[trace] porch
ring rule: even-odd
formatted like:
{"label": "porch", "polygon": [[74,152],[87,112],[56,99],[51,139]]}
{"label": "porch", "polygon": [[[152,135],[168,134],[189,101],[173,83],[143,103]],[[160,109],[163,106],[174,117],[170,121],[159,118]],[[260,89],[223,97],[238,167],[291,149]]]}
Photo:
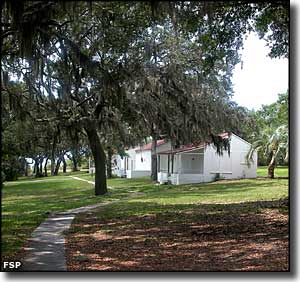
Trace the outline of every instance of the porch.
{"label": "porch", "polygon": [[204,182],[204,146],[195,147],[191,146],[187,146],[182,148],[158,153],[158,180],[160,184],[167,183],[175,184],[176,185],[180,184],[199,183]]}

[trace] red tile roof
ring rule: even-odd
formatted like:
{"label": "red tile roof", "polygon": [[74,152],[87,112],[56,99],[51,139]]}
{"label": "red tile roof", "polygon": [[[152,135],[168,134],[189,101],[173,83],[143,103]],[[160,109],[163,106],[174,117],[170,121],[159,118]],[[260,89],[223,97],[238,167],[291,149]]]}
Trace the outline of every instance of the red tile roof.
{"label": "red tile roof", "polygon": [[219,136],[223,138],[230,136],[229,135],[229,133],[227,132],[225,132],[218,135]]}
{"label": "red tile roof", "polygon": [[[136,152],[137,151],[151,150],[152,144],[152,142],[149,143],[142,146],[138,146],[134,148]],[[157,140],[157,147],[162,145],[166,143],[167,142],[163,139],[161,140]]]}
{"label": "red tile roof", "polygon": [[[205,147],[208,143],[207,142],[203,142],[197,145],[195,144],[190,144],[184,145],[179,148],[178,148],[171,150],[163,151],[156,154],[176,154],[178,153],[192,151],[197,149],[201,149]],[[225,138],[229,136],[229,133],[227,132],[217,135],[223,138]]]}
{"label": "red tile roof", "polygon": [[175,154],[183,152],[192,151],[198,149],[204,148],[205,147],[205,143],[202,143],[198,145],[190,144],[182,146],[182,147],[171,150],[163,151],[156,154]]}
{"label": "red tile roof", "polygon": [[[207,143],[201,143],[197,145],[195,144],[190,144],[184,145],[179,148],[171,150],[160,152],[157,154],[176,154],[182,152],[190,151],[194,150],[198,148],[204,148]],[[140,151],[151,150],[152,144],[152,142],[149,143],[142,146],[138,146],[133,149],[137,152]],[[163,139],[159,140],[157,140],[157,147],[162,145],[166,143],[167,142]],[[229,133],[227,132],[225,132],[218,135],[219,136],[223,138],[228,137]]]}

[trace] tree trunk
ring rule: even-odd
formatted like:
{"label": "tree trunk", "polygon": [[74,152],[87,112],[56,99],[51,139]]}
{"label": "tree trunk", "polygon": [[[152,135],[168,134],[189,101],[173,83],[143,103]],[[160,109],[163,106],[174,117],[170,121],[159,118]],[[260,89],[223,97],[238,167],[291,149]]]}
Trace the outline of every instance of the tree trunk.
{"label": "tree trunk", "polygon": [[54,175],[55,169],[55,158],[51,158],[51,175]]}
{"label": "tree trunk", "polygon": [[273,179],[274,177],[274,172],[276,165],[276,161],[274,157],[273,157],[275,152],[270,152],[268,162],[269,163],[268,168],[268,178],[269,178]]}
{"label": "tree trunk", "polygon": [[276,164],[274,160],[273,162],[268,165],[268,178],[272,178],[273,180],[274,176],[274,172]]}
{"label": "tree trunk", "polygon": [[79,171],[78,164],[78,150],[79,149],[75,148],[71,150],[72,157],[71,161],[72,159],[72,163],[73,165],[72,169],[73,173],[75,171]]}
{"label": "tree trunk", "polygon": [[42,176],[43,176],[43,165],[42,167],[43,162],[43,158],[40,158],[39,167],[39,175]]}
{"label": "tree trunk", "polygon": [[18,174],[22,176],[26,176],[26,170],[27,162],[25,158],[26,157],[22,157],[18,159]]}
{"label": "tree trunk", "polygon": [[151,177],[152,181],[157,181],[157,156],[156,152],[157,144],[157,139],[155,135],[153,135],[152,138],[151,155]]}
{"label": "tree trunk", "polygon": [[28,164],[26,160],[25,165],[25,172],[24,173],[27,178],[28,175]]}
{"label": "tree trunk", "polygon": [[100,141],[97,131],[96,126],[91,120],[84,128],[87,134],[94,160],[95,166],[95,194],[96,196],[101,195],[103,195],[107,193],[106,172],[106,160],[105,153],[101,144]]}
{"label": "tree trunk", "polygon": [[56,166],[54,171],[54,175],[57,176],[58,174],[61,162],[61,158],[60,157],[57,161]]}
{"label": "tree trunk", "polygon": [[44,169],[44,174],[47,178],[48,175],[47,170],[47,166],[49,158],[47,157],[45,162]]}
{"label": "tree trunk", "polygon": [[56,132],[53,138],[53,142],[51,152],[51,175],[56,175],[54,174],[55,172],[55,155],[57,140],[58,133]]}
{"label": "tree trunk", "polygon": [[34,162],[33,171],[33,175],[35,175],[36,171],[36,160],[34,160],[35,164]]}
{"label": "tree trunk", "polygon": [[66,173],[67,164],[65,160],[64,156],[62,156],[63,168],[63,173]]}
{"label": "tree trunk", "polygon": [[112,178],[112,156],[113,152],[111,148],[112,147],[108,147],[107,150],[107,178],[110,179]]}
{"label": "tree trunk", "polygon": [[34,169],[34,176],[36,177],[40,177],[40,168],[39,170],[40,167],[39,162],[39,158],[35,158],[37,159],[33,159],[35,160]]}

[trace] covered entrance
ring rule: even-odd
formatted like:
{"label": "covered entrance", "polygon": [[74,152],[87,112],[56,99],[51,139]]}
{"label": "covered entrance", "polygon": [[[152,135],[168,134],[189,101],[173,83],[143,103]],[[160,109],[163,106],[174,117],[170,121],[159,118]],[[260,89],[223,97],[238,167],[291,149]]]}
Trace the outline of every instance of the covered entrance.
{"label": "covered entrance", "polygon": [[188,145],[181,148],[176,149],[162,152],[158,153],[158,180],[160,184],[167,183],[175,184],[190,183],[197,183],[205,181],[203,176],[204,168],[204,145],[196,146]]}

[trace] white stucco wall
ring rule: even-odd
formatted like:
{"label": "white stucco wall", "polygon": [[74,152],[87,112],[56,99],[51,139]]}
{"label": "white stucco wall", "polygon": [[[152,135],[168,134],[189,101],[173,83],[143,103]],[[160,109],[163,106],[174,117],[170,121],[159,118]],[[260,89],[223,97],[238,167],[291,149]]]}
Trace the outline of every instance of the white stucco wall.
{"label": "white stucco wall", "polygon": [[[145,150],[141,151],[137,151],[135,157],[135,166],[134,170],[139,171],[147,171],[147,170],[151,171],[151,150]],[[171,149],[171,143],[169,142],[166,143],[157,147],[157,153]],[[140,159],[143,158],[143,161]]]}
{"label": "white stucco wall", "polygon": [[92,167],[92,165],[89,169],[89,173],[92,174],[96,173],[95,172],[95,167]]}
{"label": "white stucco wall", "polygon": [[159,166],[160,172],[167,172],[168,170],[168,155],[161,155],[159,156],[160,162]]}
{"label": "white stucco wall", "polygon": [[250,166],[248,167],[245,157],[251,146],[251,145],[247,143],[238,137],[234,135],[233,134],[232,141],[232,148],[231,152],[232,166],[233,178],[256,178],[257,176],[257,152],[255,152],[253,159],[254,159],[254,163],[250,162]]}
{"label": "white stucco wall", "polygon": [[165,172],[158,172],[158,179],[157,179],[160,184],[163,184],[168,182],[168,174]]}
{"label": "white stucco wall", "polygon": [[141,177],[150,176],[151,174],[151,170],[145,170],[147,171],[139,170],[127,170],[126,173],[126,178],[137,178]]}
{"label": "white stucco wall", "polygon": [[[134,170],[136,165],[136,151],[133,149],[129,149],[131,150],[127,150],[126,152],[128,156],[126,158],[128,159],[127,163],[129,165],[125,168],[128,170]],[[126,159],[125,160],[126,162]]]}
{"label": "white stucco wall", "polygon": [[[113,169],[113,173],[120,177],[124,177],[126,174],[126,170],[131,169],[135,167],[135,150],[131,149],[129,150],[126,151],[126,152],[128,156],[124,156],[122,159],[120,155],[114,155],[113,158],[114,159],[116,160],[117,165],[114,164],[116,162],[113,162]],[[128,167],[126,167],[126,162],[128,165]]]}
{"label": "white stucco wall", "polygon": [[[224,179],[256,178],[257,174],[257,153],[254,154],[254,162],[248,167],[245,157],[251,145],[240,138],[232,134],[231,139],[231,151],[229,156],[225,151],[222,156],[217,155],[214,145],[207,145],[204,151],[204,155],[181,155],[182,160],[181,167],[177,166],[180,155],[175,155],[174,173],[168,176],[166,172],[167,170],[167,156],[161,156],[161,167],[165,168],[165,170],[158,174],[158,182],[163,183],[169,181],[173,184],[183,184],[207,182],[214,181],[217,173]],[[203,159],[203,173],[201,173],[201,156]]]}
{"label": "white stucco wall", "polygon": [[204,157],[204,173],[206,181],[212,181],[215,179],[216,173],[220,173],[221,178],[227,179],[250,178],[256,178],[257,164],[257,153],[254,154],[254,163],[251,163],[249,168],[245,160],[245,157],[251,145],[238,137],[232,134],[231,139],[231,144],[230,157],[227,152],[223,152],[223,156],[218,156],[215,149],[213,145],[207,146]]}
{"label": "white stucco wall", "polygon": [[121,163],[122,161],[120,156],[118,155],[113,155],[112,158],[112,173],[120,177],[121,177],[120,168],[121,170]]}
{"label": "white stucco wall", "polygon": [[146,150],[137,152],[136,151],[136,155],[135,170],[140,171],[151,170],[151,150]]}
{"label": "white stucco wall", "polygon": [[204,160],[204,155],[198,154],[182,154],[181,157],[181,163],[180,161],[177,163],[181,164],[180,172],[183,174],[203,174],[204,169],[203,165],[204,163],[203,158]]}
{"label": "white stucco wall", "polygon": [[158,175],[158,180],[160,184],[168,183],[169,182],[174,185],[185,184],[200,183],[205,182],[203,174],[199,174],[191,173],[193,174],[181,173],[174,173],[168,176],[168,174],[167,173],[159,172]]}

